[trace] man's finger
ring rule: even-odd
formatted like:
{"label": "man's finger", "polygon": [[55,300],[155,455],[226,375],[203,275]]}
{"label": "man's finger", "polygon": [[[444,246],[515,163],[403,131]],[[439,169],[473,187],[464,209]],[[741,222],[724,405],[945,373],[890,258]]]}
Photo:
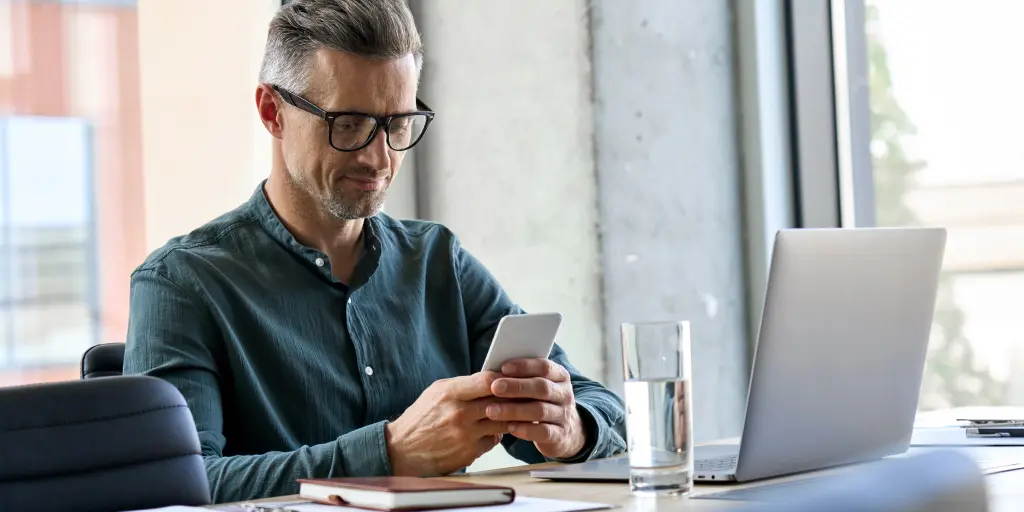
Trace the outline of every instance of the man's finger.
{"label": "man's finger", "polygon": [[563,421],[565,417],[562,407],[546,402],[532,401],[519,403],[510,402],[490,404],[487,408],[487,417],[492,420],[506,422],[525,422],[529,423],[536,422],[557,423]]}
{"label": "man's finger", "polygon": [[525,378],[536,377],[542,377],[555,382],[564,382],[569,380],[568,372],[560,365],[548,359],[521,359],[507,362],[502,365],[501,374],[507,377]]}
{"label": "man's finger", "polygon": [[499,374],[492,372],[480,372],[472,375],[452,378],[447,381],[448,388],[446,391],[450,397],[463,401],[469,401],[493,395],[491,387],[495,379],[499,378]]}
{"label": "man's finger", "polygon": [[546,423],[509,423],[508,430],[510,434],[520,439],[537,443],[551,443],[557,441],[563,430],[558,426]]}
{"label": "man's finger", "polygon": [[543,377],[521,378],[501,378],[497,379],[492,383],[491,390],[496,397],[505,398],[513,398],[537,400],[560,404],[568,403],[567,383],[556,383]]}
{"label": "man's finger", "polygon": [[458,419],[461,422],[476,421],[487,418],[486,409],[490,404],[506,401],[506,399],[489,396],[469,401],[453,404],[459,408]]}
{"label": "man's finger", "polygon": [[500,443],[501,436],[496,435],[491,435],[480,438],[477,442],[477,452],[478,456],[488,452]]}
{"label": "man's finger", "polygon": [[499,436],[508,433],[508,423],[503,421],[495,421],[488,419],[484,419],[475,423],[472,432],[474,437]]}

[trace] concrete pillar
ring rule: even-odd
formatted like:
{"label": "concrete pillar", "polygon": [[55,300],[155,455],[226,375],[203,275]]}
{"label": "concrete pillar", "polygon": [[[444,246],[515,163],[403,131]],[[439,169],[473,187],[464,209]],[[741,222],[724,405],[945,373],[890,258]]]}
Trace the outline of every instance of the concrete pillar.
{"label": "concrete pillar", "polygon": [[416,148],[418,205],[422,217],[447,224],[502,282],[513,299],[530,312],[561,311],[565,319],[558,343],[566,349],[572,362],[587,375],[603,381],[604,361],[596,186],[593,155],[593,131],[586,3],[582,0],[505,0],[493,1],[432,0],[412,2],[425,43],[425,61],[420,95],[438,114],[425,140]]}
{"label": "concrete pillar", "polygon": [[692,324],[695,437],[700,440],[739,435],[748,380],[740,171],[732,3],[716,0],[661,1],[657,0],[593,0],[591,24],[593,51],[597,165],[601,230],[606,343],[609,381],[619,388],[622,376],[617,326],[624,321],[690,320]]}
{"label": "concrete pillar", "polygon": [[387,197],[382,209],[386,214],[399,219],[415,219],[420,217],[417,201],[417,191],[416,152],[416,148],[409,150],[402,164],[398,177],[394,180],[389,188]]}

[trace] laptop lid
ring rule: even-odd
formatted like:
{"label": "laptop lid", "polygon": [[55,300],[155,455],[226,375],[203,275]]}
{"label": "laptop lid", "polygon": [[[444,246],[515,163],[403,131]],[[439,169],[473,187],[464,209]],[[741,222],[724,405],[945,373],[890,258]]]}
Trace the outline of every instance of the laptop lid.
{"label": "laptop lid", "polygon": [[944,228],[859,228],[855,229],[801,229],[780,231],[776,236],[749,390],[736,480],[744,481],[873,459],[907,451],[913,429],[946,238]]}

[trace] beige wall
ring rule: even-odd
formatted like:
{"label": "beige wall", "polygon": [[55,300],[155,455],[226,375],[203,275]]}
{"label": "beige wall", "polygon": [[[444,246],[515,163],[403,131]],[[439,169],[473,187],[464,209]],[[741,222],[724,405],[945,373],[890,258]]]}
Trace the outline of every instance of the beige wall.
{"label": "beige wall", "polygon": [[266,176],[270,167],[270,137],[259,123],[255,108],[254,96],[267,26],[280,0],[140,0],[138,17],[141,68],[143,165],[147,251],[159,247],[170,237],[186,233],[247,199],[260,179]]}

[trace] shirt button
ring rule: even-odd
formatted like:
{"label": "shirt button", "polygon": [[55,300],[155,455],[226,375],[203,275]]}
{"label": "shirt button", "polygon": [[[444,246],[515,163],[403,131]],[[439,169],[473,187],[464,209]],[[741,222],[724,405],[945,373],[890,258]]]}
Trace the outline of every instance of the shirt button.
{"label": "shirt button", "polygon": [[347,304],[352,305],[353,302],[351,298],[347,299]]}
{"label": "shirt button", "polygon": [[374,372],[372,368],[370,366],[366,366],[365,368],[365,372],[367,376],[372,376]]}
{"label": "shirt button", "polygon": [[318,258],[315,259],[315,264],[319,267],[323,267],[325,263],[323,259],[318,257]]}

